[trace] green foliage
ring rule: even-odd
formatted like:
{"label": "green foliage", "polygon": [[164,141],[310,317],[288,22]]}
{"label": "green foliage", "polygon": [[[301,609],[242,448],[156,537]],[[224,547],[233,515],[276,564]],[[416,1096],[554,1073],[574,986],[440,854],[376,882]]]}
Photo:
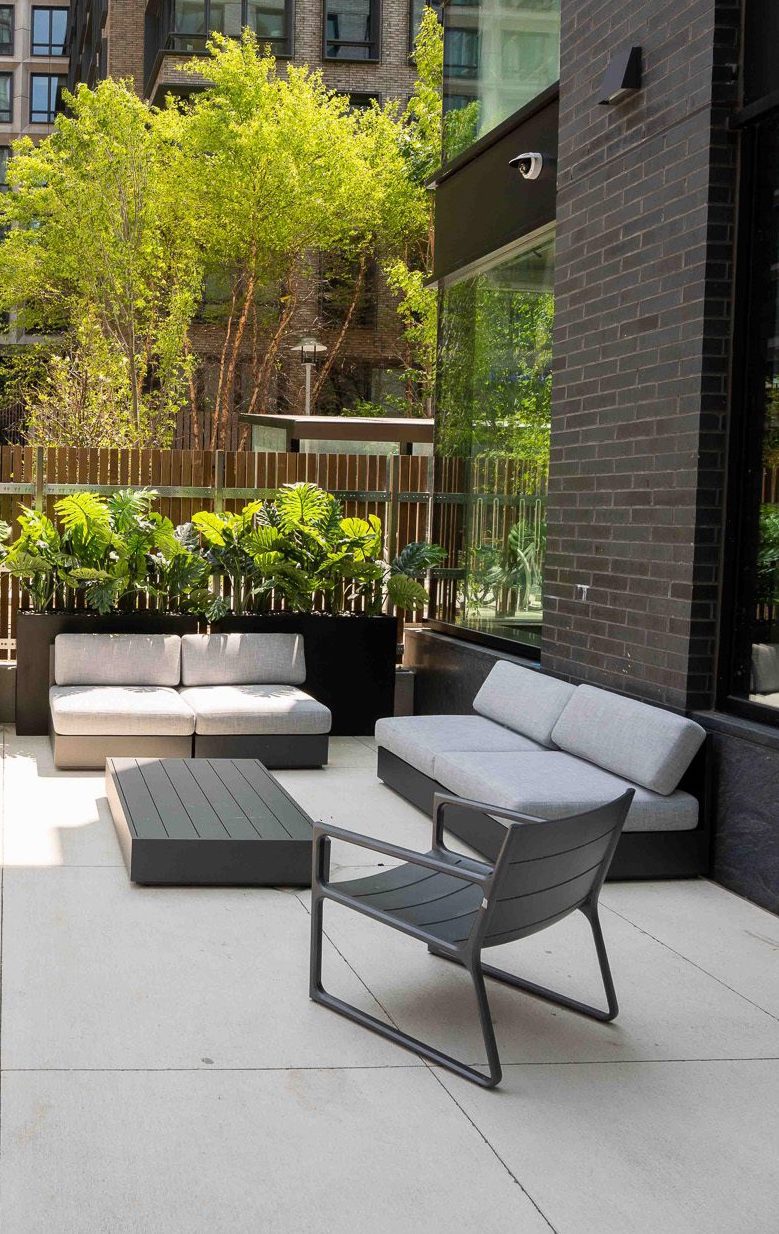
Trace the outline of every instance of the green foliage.
{"label": "green foliage", "polygon": [[[119,441],[148,445],[168,443],[177,411],[182,404],[189,367],[185,337],[199,295],[200,275],[190,228],[181,211],[179,113],[157,113],[137,96],[129,84],[105,80],[92,90],[82,85],[68,100],[68,111],[58,115],[52,134],[36,145],[28,137],[16,142],[7,177],[13,191],[0,196],[0,223],[8,229],[0,244],[0,260],[4,274],[0,290],[0,310],[16,309],[23,327],[66,330],[65,359],[51,365],[39,388],[44,408],[33,428],[35,441],[73,441],[76,429],[68,420],[67,409],[82,410],[85,399],[93,414],[103,388],[103,434],[116,416]],[[59,387],[62,405],[56,416],[53,396]]]}
{"label": "green foliage", "polygon": [[765,503],[762,507],[760,515],[759,542],[757,566],[758,600],[770,604],[779,603],[779,505]]}
{"label": "green foliage", "polygon": [[281,603],[291,611],[308,612],[318,608],[335,613],[355,608],[370,613],[380,613],[386,596],[398,609],[419,610],[428,600],[420,579],[444,557],[441,548],[421,543],[410,545],[388,566],[384,559],[384,535],[379,517],[344,517],[336,498],[312,483],[285,484],[270,501],[253,501],[237,512],[200,511],[178,528],[152,508],[157,495],[152,489],[124,490],[107,498],[91,492],[70,493],[55,504],[56,521],[25,507],[19,519],[21,534],[11,542],[9,525],[0,523],[0,561],[2,568],[20,579],[36,611],[47,610],[70,589],[83,593],[87,607],[104,614],[132,603],[140,594],[150,597],[165,611],[200,612],[213,622],[230,610],[240,613],[265,610]]}

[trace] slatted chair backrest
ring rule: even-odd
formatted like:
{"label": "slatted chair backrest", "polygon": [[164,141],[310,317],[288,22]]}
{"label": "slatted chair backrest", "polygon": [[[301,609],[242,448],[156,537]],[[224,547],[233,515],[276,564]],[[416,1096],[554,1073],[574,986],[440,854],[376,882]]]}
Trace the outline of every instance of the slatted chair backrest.
{"label": "slatted chair backrest", "polygon": [[532,823],[510,823],[496,865],[485,913],[480,926],[481,946],[495,946],[530,935],[560,920],[596,896],[604,879],[633,797],[633,790],[628,790],[623,796],[594,810],[561,819]]}

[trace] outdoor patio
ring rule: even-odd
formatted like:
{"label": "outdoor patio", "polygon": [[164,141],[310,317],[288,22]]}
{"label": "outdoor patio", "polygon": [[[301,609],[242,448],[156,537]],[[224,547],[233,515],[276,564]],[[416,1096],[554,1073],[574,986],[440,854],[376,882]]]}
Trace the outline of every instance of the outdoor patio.
{"label": "outdoor patio", "polygon": [[[595,1024],[493,984],[490,993],[506,1078],[501,1089],[487,1093],[430,1067],[308,1001],[308,893],[276,890],[144,889],[128,883],[98,773],[56,773],[46,738],[17,738],[9,728],[3,733],[2,1150],[3,1225],[12,1234],[214,1234],[218,1231],[549,1231],[572,1234],[667,1230],[758,1234],[774,1230],[779,1106],[779,931],[775,918],[708,882],[607,885],[602,897],[603,921],[622,1009],[614,1025]],[[475,1062],[482,1061],[479,1032],[464,975],[411,940],[330,907],[325,978],[332,990]],[[427,820],[376,780],[371,740],[340,738],[332,742],[331,765],[324,771],[279,772],[279,778],[312,815],[418,848],[428,846]],[[501,956],[532,978],[587,995],[593,992],[594,966],[584,921],[571,918]]]}

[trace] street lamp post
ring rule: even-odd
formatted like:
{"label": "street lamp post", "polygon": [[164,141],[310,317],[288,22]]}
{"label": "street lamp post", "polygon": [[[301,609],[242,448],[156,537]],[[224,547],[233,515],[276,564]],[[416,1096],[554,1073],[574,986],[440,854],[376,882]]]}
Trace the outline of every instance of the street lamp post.
{"label": "street lamp post", "polygon": [[313,370],[317,362],[327,351],[327,347],[312,337],[306,336],[290,350],[299,355],[305,369],[305,415],[311,415],[312,378]]}

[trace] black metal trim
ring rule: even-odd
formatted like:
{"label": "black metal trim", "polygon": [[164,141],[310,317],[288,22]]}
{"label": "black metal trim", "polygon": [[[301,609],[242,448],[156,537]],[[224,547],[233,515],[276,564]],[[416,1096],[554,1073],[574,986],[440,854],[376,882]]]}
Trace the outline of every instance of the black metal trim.
{"label": "black metal trim", "polygon": [[535,663],[540,663],[541,655],[541,647],[515,639],[510,639],[486,633],[466,626],[462,626],[431,617],[425,624],[425,628],[437,633],[440,633],[461,641],[472,643],[505,653],[526,658]]}

